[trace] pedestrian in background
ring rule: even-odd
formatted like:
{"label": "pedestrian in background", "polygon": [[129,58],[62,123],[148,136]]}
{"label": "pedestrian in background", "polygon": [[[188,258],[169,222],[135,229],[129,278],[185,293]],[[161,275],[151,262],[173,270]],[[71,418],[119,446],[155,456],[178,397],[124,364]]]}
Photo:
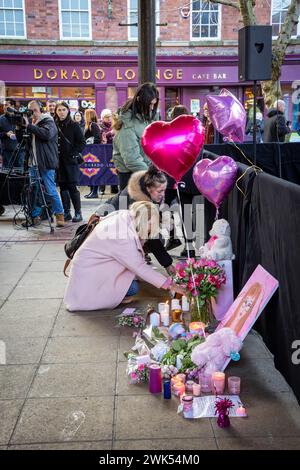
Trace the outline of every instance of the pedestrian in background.
{"label": "pedestrian in background", "polygon": [[[82,221],[80,193],[77,187],[79,184],[80,169],[79,168],[80,162],[79,157],[85,146],[85,139],[78,123],[72,120],[69,106],[65,101],[57,102],[55,110],[55,115],[58,132],[58,150],[59,154],[58,183],[60,188],[60,192],[64,210],[64,221],[72,220],[74,223]],[[73,219],[71,215],[71,200],[73,205],[75,213]]]}
{"label": "pedestrian in background", "polygon": [[[1,142],[2,164],[2,168],[10,169],[13,164],[13,155],[18,143],[15,132],[16,128],[15,120],[14,115],[14,110],[15,102],[7,98],[4,103],[4,114],[0,118],[0,138]],[[23,167],[24,161],[24,152],[19,154],[18,159],[14,163],[14,167]]]}
{"label": "pedestrian in background", "polygon": [[[101,144],[101,134],[100,129],[98,125],[98,117],[95,110],[91,109],[86,109],[84,114],[85,124],[84,136],[87,145],[92,144]],[[98,198],[98,186],[90,186],[90,193],[83,197],[90,199],[91,198]]]}
{"label": "pedestrian in background", "polygon": [[133,97],[127,101],[120,111],[118,119],[114,127],[115,132],[115,136],[113,140],[113,161],[118,172],[120,190],[122,190],[127,186],[129,178],[134,172],[147,169],[150,163],[141,146],[141,138],[144,130],[156,117],[159,100],[159,93],[155,84],[147,82],[138,87]]}
{"label": "pedestrian in background", "polygon": [[73,117],[73,120],[78,123],[81,129],[83,134],[84,134],[85,130],[85,123],[83,114],[78,110],[79,111],[76,111]]}
{"label": "pedestrian in background", "polygon": [[[109,109],[105,109],[101,112],[99,124],[101,135],[101,143],[104,144],[112,144],[113,140],[114,132],[112,128],[112,111]],[[111,193],[115,194],[118,193],[118,186],[116,185],[112,185],[111,188]],[[100,194],[104,195],[106,189],[105,185],[100,185]]]}
{"label": "pedestrian in background", "polygon": [[286,119],[284,114],[285,110],[285,102],[282,100],[278,100],[274,102],[274,106],[267,114],[268,118],[265,122],[264,129],[264,142],[285,142],[285,136],[290,133],[290,130],[286,123]]}

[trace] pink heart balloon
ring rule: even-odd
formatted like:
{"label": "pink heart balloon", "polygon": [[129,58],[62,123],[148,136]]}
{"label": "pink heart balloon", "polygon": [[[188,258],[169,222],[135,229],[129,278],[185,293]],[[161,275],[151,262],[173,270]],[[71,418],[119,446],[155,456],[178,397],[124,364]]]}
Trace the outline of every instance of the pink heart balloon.
{"label": "pink heart balloon", "polygon": [[145,154],[149,157],[156,167],[170,175],[178,182],[180,181],[183,176],[195,162],[203,146],[205,129],[200,121],[192,116],[186,115],[181,115],[169,123],[161,121],[154,122],[147,126],[142,135],[141,143]]}
{"label": "pink heart balloon", "polygon": [[235,183],[237,176],[238,167],[235,161],[231,157],[225,156],[219,156],[216,160],[204,159],[200,160],[195,166],[193,170],[193,177],[195,184],[199,191],[207,199],[214,204],[216,208],[218,208],[231,191]]}
{"label": "pink heart balloon", "polygon": [[240,101],[231,93],[227,89],[222,89],[219,95],[209,95],[206,97],[210,119],[215,129],[221,133],[225,138],[237,142],[243,142],[245,137],[246,116],[246,112]]}

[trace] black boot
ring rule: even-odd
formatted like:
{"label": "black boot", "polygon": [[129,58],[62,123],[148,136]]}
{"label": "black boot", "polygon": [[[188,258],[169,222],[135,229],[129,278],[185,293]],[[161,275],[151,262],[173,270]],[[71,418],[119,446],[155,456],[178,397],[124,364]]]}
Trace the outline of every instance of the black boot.
{"label": "black boot", "polygon": [[81,206],[80,193],[77,189],[77,191],[70,194],[71,195],[72,203],[74,207],[75,212],[75,216],[72,218],[72,222],[76,223],[81,221],[83,220],[81,212]]}
{"label": "black boot", "polygon": [[61,198],[64,210],[64,220],[66,221],[70,221],[72,218],[70,210],[71,205],[71,201],[69,191],[65,190],[64,190],[60,192],[61,196]]}
{"label": "black boot", "polygon": [[90,192],[88,194],[84,195],[85,198],[89,198],[93,191],[93,186],[89,186]]}
{"label": "black boot", "polygon": [[98,198],[98,186],[92,186],[92,192],[88,195],[85,197],[89,199],[92,198]]}

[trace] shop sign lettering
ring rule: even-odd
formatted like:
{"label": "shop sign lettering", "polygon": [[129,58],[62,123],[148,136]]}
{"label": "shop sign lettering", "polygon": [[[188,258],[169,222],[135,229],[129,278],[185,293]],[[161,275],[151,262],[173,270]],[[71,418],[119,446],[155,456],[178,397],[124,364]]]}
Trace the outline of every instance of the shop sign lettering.
{"label": "shop sign lettering", "polygon": [[[40,68],[33,68],[33,76],[34,80],[63,80],[76,82],[82,80],[87,81],[92,80],[101,81],[106,79],[106,71],[102,68],[98,68],[94,70],[91,70],[87,68],[68,70],[64,68],[49,68],[45,70]],[[159,81],[161,79],[168,80],[183,80],[183,69],[177,69],[167,68],[163,70],[157,68],[156,77]],[[133,68],[123,69],[117,68],[114,72],[116,81],[132,81],[137,80],[137,72]]]}

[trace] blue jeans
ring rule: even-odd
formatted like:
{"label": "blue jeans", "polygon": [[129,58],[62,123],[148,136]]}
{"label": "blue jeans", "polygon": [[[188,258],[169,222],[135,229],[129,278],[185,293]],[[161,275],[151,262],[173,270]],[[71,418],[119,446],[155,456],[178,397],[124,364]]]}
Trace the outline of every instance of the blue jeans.
{"label": "blue jeans", "polygon": [[[63,214],[64,211],[60,197],[56,187],[55,180],[55,170],[43,170],[40,175],[45,188],[45,198],[50,200],[52,210],[54,214]],[[37,167],[32,166],[29,170],[31,183],[34,189],[33,196],[32,207],[32,211],[31,215],[33,218],[39,216],[42,211],[42,201],[40,193],[39,195],[38,174]]]}
{"label": "blue jeans", "polygon": [[133,280],[126,295],[126,297],[129,296],[133,296],[137,294],[139,290],[139,285],[137,281],[135,280]]}

